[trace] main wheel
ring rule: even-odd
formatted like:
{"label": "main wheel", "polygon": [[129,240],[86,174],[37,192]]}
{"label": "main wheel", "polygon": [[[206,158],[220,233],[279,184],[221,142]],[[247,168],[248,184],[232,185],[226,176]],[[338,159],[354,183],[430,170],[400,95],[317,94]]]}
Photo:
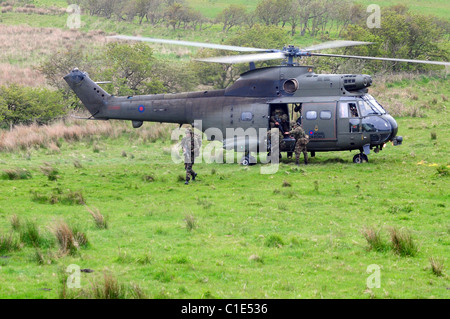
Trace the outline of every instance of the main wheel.
{"label": "main wheel", "polygon": [[360,164],[364,162],[368,162],[368,156],[363,153],[362,153],[355,155],[353,158],[353,162],[357,164]]}

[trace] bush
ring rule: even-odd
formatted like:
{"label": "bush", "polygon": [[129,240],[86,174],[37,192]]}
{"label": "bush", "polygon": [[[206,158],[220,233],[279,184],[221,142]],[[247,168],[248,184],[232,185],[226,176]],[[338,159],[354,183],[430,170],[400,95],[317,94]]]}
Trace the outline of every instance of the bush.
{"label": "bush", "polygon": [[11,126],[21,124],[31,124],[34,122],[41,124],[46,124],[56,118],[64,116],[67,112],[64,107],[63,95],[57,91],[53,91],[48,89],[26,87],[13,84],[8,87],[4,86],[0,86],[0,123],[4,126]]}

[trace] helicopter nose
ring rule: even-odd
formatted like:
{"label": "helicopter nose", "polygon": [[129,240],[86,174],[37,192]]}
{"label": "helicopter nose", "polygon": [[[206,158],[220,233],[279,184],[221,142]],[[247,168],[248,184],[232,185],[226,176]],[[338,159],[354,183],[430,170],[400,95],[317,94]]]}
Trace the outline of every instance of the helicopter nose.
{"label": "helicopter nose", "polygon": [[391,116],[386,114],[382,117],[389,123],[391,127],[391,133],[388,139],[387,140],[393,141],[397,135],[398,131],[398,125],[394,118]]}

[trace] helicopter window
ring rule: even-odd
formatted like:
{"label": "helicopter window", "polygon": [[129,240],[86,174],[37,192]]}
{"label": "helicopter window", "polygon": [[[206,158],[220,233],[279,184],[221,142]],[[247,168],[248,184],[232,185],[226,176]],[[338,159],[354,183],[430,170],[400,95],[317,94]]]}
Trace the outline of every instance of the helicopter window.
{"label": "helicopter window", "polygon": [[326,120],[330,120],[332,117],[332,112],[330,111],[321,111],[320,114],[320,119]]}
{"label": "helicopter window", "polygon": [[345,103],[341,102],[339,106],[339,114],[340,118],[348,118],[349,116],[349,112],[348,103]]}
{"label": "helicopter window", "polygon": [[363,117],[371,114],[379,114],[365,101],[358,101],[360,106],[361,114]]}
{"label": "helicopter window", "polygon": [[367,95],[363,97],[364,100],[370,104],[372,108],[378,112],[380,114],[386,114],[386,112],[384,109],[371,95],[367,94]]}
{"label": "helicopter window", "polygon": [[315,111],[310,111],[306,112],[306,119],[309,120],[313,120],[317,119],[317,112]]}
{"label": "helicopter window", "polygon": [[250,112],[243,112],[241,115],[241,121],[251,121],[253,118],[253,114]]}
{"label": "helicopter window", "polygon": [[358,112],[356,105],[356,103],[349,103],[348,106],[349,106],[349,110],[351,115],[351,117],[359,117]]}

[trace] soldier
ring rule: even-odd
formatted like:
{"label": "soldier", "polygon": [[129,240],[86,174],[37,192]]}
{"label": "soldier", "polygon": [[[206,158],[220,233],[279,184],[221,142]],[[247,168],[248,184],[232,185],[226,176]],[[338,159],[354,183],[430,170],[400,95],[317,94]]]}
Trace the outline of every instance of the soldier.
{"label": "soldier", "polygon": [[304,162],[306,166],[308,162],[307,152],[307,148],[306,146],[309,141],[309,138],[305,133],[301,126],[297,125],[297,123],[293,121],[291,124],[293,129],[289,132],[295,138],[296,142],[295,146],[296,164],[299,165],[299,163],[300,153],[303,152],[304,156]]}
{"label": "soldier", "polygon": [[182,139],[181,144],[183,151],[184,159],[186,174],[186,180],[185,185],[189,185],[190,177],[192,177],[192,180],[195,180],[197,173],[194,172],[192,168],[194,164],[195,157],[199,156],[199,150],[201,146],[201,140],[199,136],[195,134],[189,127],[186,131],[186,136]]}

